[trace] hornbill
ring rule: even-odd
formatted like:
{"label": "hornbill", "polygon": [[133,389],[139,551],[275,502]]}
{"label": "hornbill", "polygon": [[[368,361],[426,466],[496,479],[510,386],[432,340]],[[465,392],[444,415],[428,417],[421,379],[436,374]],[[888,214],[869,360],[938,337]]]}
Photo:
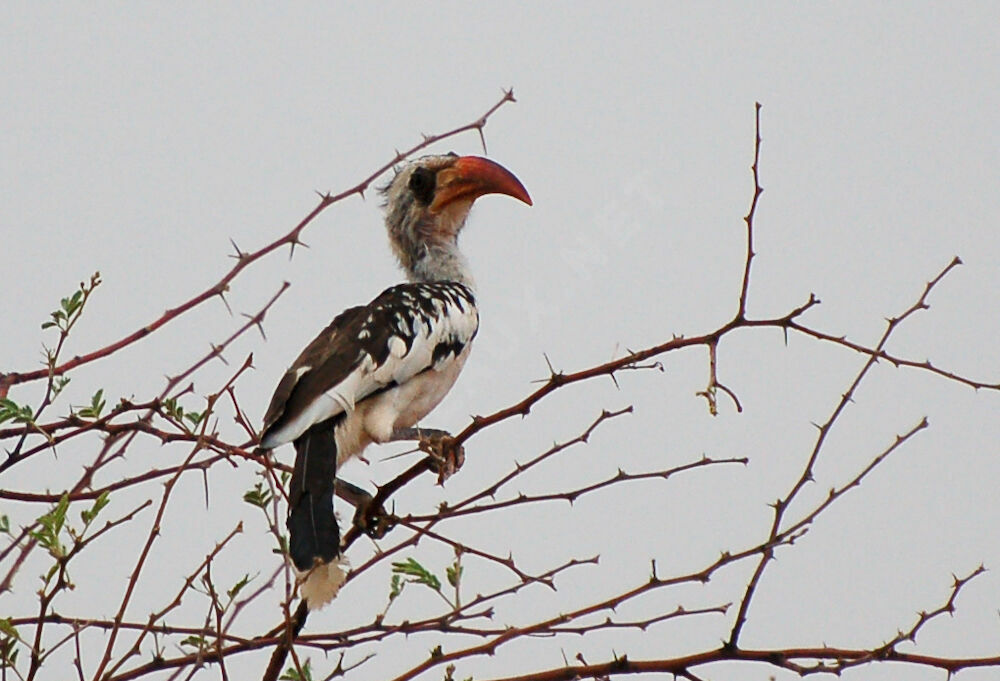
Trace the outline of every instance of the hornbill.
{"label": "hornbill", "polygon": [[[531,205],[531,199],[520,181],[505,168],[483,157],[448,155],[425,156],[402,167],[383,191],[389,241],[409,281],[387,289],[368,304],[345,310],[305,348],[280,380],[265,416],[260,444],[263,450],[294,442],[296,457],[288,492],[289,554],[302,579],[301,593],[311,610],[331,601],[345,578],[340,559],[340,534],[333,506],[336,468],[350,457],[359,455],[370,444],[406,439],[421,440],[427,450],[452,459],[437,464],[453,470],[459,463],[456,447],[446,447],[447,432],[413,427],[441,401],[454,383],[465,362],[479,326],[471,274],[456,242],[474,201],[483,194],[503,193]],[[371,497],[362,490],[338,480],[336,491],[358,506],[360,520]]]}

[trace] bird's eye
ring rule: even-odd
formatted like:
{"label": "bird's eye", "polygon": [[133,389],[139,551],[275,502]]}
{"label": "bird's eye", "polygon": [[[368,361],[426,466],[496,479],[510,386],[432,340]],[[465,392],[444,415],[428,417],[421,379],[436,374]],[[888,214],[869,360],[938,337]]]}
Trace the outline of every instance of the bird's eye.
{"label": "bird's eye", "polygon": [[419,167],[413,171],[409,180],[409,187],[417,200],[424,204],[428,204],[432,201],[436,183],[435,174],[427,168]]}

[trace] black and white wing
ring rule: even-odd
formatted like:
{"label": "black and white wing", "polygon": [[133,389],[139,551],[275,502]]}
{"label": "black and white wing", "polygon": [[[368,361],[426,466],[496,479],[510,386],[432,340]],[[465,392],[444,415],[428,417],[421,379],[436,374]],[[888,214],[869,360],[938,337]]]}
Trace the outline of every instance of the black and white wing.
{"label": "black and white wing", "polygon": [[366,306],[350,308],[342,313],[300,354],[279,383],[265,417],[260,446],[270,449],[295,440],[311,427],[343,413],[351,413],[361,401],[373,395],[403,384],[430,369],[443,370],[449,362],[454,362],[473,339],[478,329],[478,315],[473,294],[465,285],[454,282],[401,284],[386,290]]}

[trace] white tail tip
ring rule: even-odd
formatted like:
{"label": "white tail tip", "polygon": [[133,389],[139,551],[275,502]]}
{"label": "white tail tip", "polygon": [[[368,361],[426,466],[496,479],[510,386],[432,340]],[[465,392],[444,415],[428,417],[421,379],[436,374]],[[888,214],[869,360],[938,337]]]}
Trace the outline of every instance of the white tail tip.
{"label": "white tail tip", "polygon": [[305,600],[310,611],[318,610],[332,601],[336,596],[347,577],[347,573],[344,568],[348,565],[346,559],[338,558],[328,563],[316,566],[304,573],[299,573],[298,579],[300,596]]}

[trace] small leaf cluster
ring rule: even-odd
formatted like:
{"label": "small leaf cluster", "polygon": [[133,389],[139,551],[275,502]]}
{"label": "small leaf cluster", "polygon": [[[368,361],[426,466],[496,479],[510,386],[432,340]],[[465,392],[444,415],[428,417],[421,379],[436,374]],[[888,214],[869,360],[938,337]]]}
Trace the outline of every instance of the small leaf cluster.
{"label": "small leaf cluster", "polygon": [[29,535],[34,539],[56,559],[63,558],[66,554],[66,550],[60,538],[64,526],[69,505],[68,495],[64,494],[56,505],[48,512],[38,518],[36,522],[37,527],[28,531]]}
{"label": "small leaf cluster", "polygon": [[262,482],[257,482],[254,487],[244,493],[243,500],[247,503],[259,508],[266,510],[273,499],[273,494],[270,489],[266,488]]}
{"label": "small leaf cluster", "polygon": [[[103,509],[108,505],[110,500],[109,494],[106,490],[96,498],[90,508],[85,509],[80,512],[82,527],[78,530],[67,525],[67,515],[69,508],[68,494],[64,494],[52,509],[37,519],[34,527],[28,534],[56,560],[43,578],[45,584],[49,583],[60,567],[64,568],[70,553],[63,542],[63,533],[67,535],[74,546],[80,546],[86,534]],[[2,525],[10,525],[5,516]]]}
{"label": "small leaf cluster", "polygon": [[100,273],[96,272],[91,278],[89,283],[81,282],[78,289],[70,296],[61,299],[59,307],[50,313],[50,319],[41,325],[41,329],[57,328],[65,335],[80,316],[88,297],[101,282]]}
{"label": "small leaf cluster", "polygon": [[390,601],[400,594],[406,584],[421,584],[437,592],[441,591],[441,582],[439,578],[413,558],[409,557],[405,561],[392,563],[393,576],[391,586]]}
{"label": "small leaf cluster", "polygon": [[383,615],[388,611],[392,604],[400,595],[407,585],[414,584],[425,586],[437,594],[454,609],[460,608],[460,585],[464,569],[461,564],[462,548],[456,547],[456,554],[454,562],[445,569],[446,582],[454,588],[454,599],[448,597],[442,590],[442,579],[411,556],[404,561],[393,562],[388,603]]}
{"label": "small leaf cluster", "polygon": [[34,413],[32,408],[28,405],[19,405],[14,401],[8,398],[2,398],[0,401],[0,423],[11,421],[18,423],[30,424],[34,423]]}
{"label": "small leaf cluster", "polygon": [[91,398],[89,406],[80,407],[76,413],[79,417],[94,419],[96,420],[100,418],[106,403],[103,393],[103,389],[98,389]]}
{"label": "small leaf cluster", "polygon": [[185,422],[190,423],[190,428],[195,428],[200,424],[204,417],[204,412],[199,412],[191,410],[185,410],[178,402],[176,398],[167,398],[162,402],[163,409],[167,416],[178,423],[183,427],[188,428]]}
{"label": "small leaf cluster", "polygon": [[50,313],[51,320],[44,322],[41,326],[42,330],[54,327],[58,328],[61,332],[67,332],[74,318],[81,311],[84,300],[84,288],[82,283],[81,288],[69,297],[62,298],[60,302],[60,307]]}

